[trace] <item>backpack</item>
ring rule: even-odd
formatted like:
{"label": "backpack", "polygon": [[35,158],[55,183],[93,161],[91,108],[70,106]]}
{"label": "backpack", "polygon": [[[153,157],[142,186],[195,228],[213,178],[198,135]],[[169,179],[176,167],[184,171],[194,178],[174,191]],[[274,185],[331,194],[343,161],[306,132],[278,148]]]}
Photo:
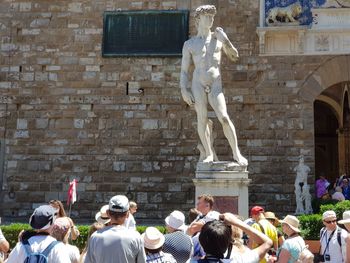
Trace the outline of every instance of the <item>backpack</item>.
{"label": "backpack", "polygon": [[59,241],[55,241],[51,242],[49,246],[42,252],[33,252],[29,243],[27,239],[26,241],[23,242],[24,247],[26,251],[27,256],[26,257],[24,263],[48,263],[48,255],[54,246],[59,243]]}
{"label": "backpack", "polygon": [[294,262],[301,263],[313,263],[314,261],[314,256],[312,252],[308,249],[308,245],[306,246],[305,246],[299,255],[298,259]]}
{"label": "backpack", "polygon": [[222,263],[224,262],[220,259],[213,257],[205,257],[205,258],[197,260],[197,263]]}

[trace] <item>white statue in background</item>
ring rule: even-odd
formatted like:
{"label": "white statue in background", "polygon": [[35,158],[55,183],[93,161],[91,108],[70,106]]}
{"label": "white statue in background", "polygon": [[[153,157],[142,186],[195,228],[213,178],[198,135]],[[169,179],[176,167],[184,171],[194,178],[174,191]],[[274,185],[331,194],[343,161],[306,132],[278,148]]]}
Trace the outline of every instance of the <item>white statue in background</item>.
{"label": "white statue in background", "polygon": [[[190,106],[194,105],[197,115],[197,127],[200,140],[204,149],[204,153],[203,162],[211,162],[215,161],[215,153],[212,145],[210,123],[207,115],[208,111],[207,107],[209,103],[214,110],[223,128],[224,133],[228,141],[233,153],[233,158],[241,165],[247,166],[248,162],[239,152],[235,128],[228,115],[224,95],[222,91],[222,85],[220,69],[222,49],[231,60],[236,61],[238,57],[238,53],[236,49],[232,44],[221,27],[217,27],[213,33],[211,30],[216,12],[215,6],[211,5],[204,5],[197,8],[195,12],[195,19],[198,32],[197,35],[188,40],[184,44],[180,80],[181,93],[184,100]],[[189,79],[189,69],[192,60],[195,68],[193,73],[191,91],[188,89]]]}
{"label": "white statue in background", "polygon": [[295,181],[295,189],[296,203],[297,205],[295,214],[310,214],[313,212],[311,204],[311,199],[310,188],[308,184],[307,183],[308,173],[310,172],[310,168],[306,165],[304,163],[304,157],[300,155],[299,160],[299,164],[293,170],[297,173]]}

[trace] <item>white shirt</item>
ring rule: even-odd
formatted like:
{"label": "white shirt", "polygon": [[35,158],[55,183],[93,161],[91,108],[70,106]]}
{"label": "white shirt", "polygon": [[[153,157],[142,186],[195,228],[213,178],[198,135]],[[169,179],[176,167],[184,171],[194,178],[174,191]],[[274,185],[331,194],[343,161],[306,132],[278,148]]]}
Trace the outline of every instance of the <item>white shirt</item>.
{"label": "white shirt", "polygon": [[203,217],[201,215],[197,216],[196,220],[193,222],[199,221],[204,223],[204,224],[211,221],[215,220],[219,220],[219,217],[220,213],[216,211],[213,211],[213,210],[209,212]]}
{"label": "white shirt", "polygon": [[[326,261],[324,262],[341,263],[345,262],[346,256],[346,241],[347,233],[346,231],[342,229],[341,232],[341,241],[342,247],[340,248],[337,238],[337,233],[339,226],[337,226],[337,228],[334,233],[330,240],[329,245],[327,249],[326,248],[327,243],[333,231],[326,230],[326,232],[322,235],[320,240],[321,245],[321,249],[320,251],[322,255],[322,252],[325,256],[327,253],[330,257],[330,261]],[[321,233],[322,234],[322,230]]]}
{"label": "white shirt", "polygon": [[339,192],[335,192],[332,196],[332,199],[336,200],[341,201],[345,200],[345,198],[343,194],[344,193]]}
{"label": "white shirt", "polygon": [[230,258],[230,262],[239,263],[258,263],[259,261],[259,256],[257,252],[257,251],[246,248],[244,252],[242,253],[240,253],[232,251],[231,254]]}
{"label": "white shirt", "polygon": [[0,242],[6,241],[6,239],[3,234],[0,228]]}
{"label": "white shirt", "polygon": [[[48,256],[48,262],[53,263],[71,263],[70,259],[65,246],[61,241],[53,247]],[[33,252],[43,252],[53,241],[57,241],[53,237],[46,235],[38,235],[30,238],[28,240],[29,243]],[[27,255],[25,249],[24,245],[19,241],[10,254],[6,262],[7,263],[13,263],[24,262]]]}
{"label": "white shirt", "polygon": [[78,248],[76,246],[68,244],[65,244],[65,246],[69,255],[71,262],[72,263],[78,263],[80,258],[80,252]]}
{"label": "white shirt", "polygon": [[127,219],[125,220],[124,225],[126,228],[136,230],[136,222],[132,214],[130,212],[129,215]]}

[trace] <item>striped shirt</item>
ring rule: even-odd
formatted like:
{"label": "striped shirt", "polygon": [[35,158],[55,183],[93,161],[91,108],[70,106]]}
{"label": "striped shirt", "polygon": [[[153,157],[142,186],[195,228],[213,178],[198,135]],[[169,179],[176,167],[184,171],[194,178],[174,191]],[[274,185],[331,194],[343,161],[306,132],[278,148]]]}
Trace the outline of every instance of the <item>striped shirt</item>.
{"label": "striped shirt", "polygon": [[160,251],[159,253],[147,253],[146,256],[146,262],[149,263],[177,263],[177,262],[173,256],[171,254]]}

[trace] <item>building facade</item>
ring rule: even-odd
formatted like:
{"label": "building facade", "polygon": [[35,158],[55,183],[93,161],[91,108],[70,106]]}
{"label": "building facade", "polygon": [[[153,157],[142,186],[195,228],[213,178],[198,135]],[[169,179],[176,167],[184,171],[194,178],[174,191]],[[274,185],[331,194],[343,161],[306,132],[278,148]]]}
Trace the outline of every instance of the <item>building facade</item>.
{"label": "building facade", "polygon": [[[192,13],[200,4],[213,4],[218,8],[214,24],[223,28],[241,55],[237,63],[232,63],[224,56],[222,70],[223,85],[229,113],[235,124],[241,153],[249,160],[249,176],[252,180],[249,190],[251,205],[260,205],[283,214],[295,212],[294,183],[296,166],[300,155],[304,156],[306,164],[311,168],[309,183],[313,184],[318,175],[323,174],[332,181],[341,173],[349,171],[349,109],[348,86],[350,79],[350,37],[346,28],[335,21],[347,21],[348,13],[347,1],[336,1],[343,5],[327,9],[324,1],[301,1],[301,13],[292,14],[297,21],[288,21],[286,17],[278,18],[276,22],[266,19],[271,9],[288,7],[297,1],[217,0],[128,1],[124,0],[36,1],[12,0],[0,2],[0,154],[1,212],[5,218],[28,218],[34,207],[53,199],[67,200],[68,181],[76,178],[78,182],[78,202],[73,205],[72,212],[73,217],[86,220],[92,219],[97,210],[115,194],[125,194],[139,204],[138,220],[146,222],[163,219],[169,211],[176,209],[186,211],[195,206],[193,178],[199,154],[197,148],[196,113],[182,101],[179,86],[181,57],[101,57],[103,38],[103,15],[106,11],[129,10],[190,10],[189,32],[191,36],[196,32]],[[220,160],[231,160],[230,149],[217,119],[213,117],[215,136],[215,149]],[[319,22],[315,25],[313,18],[317,8],[326,10],[326,14],[318,12]]]}

